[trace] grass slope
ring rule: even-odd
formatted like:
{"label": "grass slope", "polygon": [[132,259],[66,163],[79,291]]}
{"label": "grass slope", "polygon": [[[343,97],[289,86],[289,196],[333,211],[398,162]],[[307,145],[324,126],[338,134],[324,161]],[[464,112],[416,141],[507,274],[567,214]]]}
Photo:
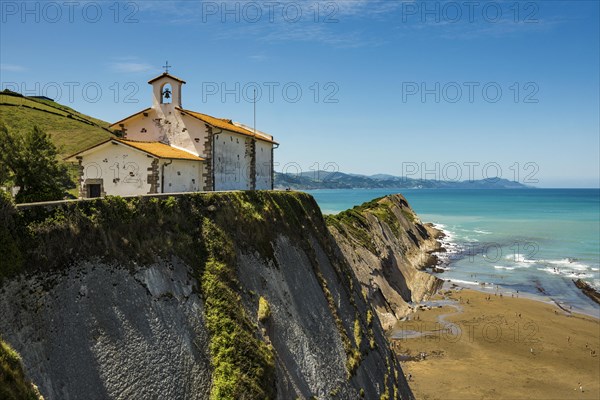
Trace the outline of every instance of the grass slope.
{"label": "grass slope", "polygon": [[27,98],[12,92],[8,93],[2,92],[0,96],[0,122],[4,123],[11,130],[24,133],[32,129],[35,124],[49,134],[63,157],[94,145],[112,136],[108,128],[109,123],[82,114],[66,106],[47,100]]}

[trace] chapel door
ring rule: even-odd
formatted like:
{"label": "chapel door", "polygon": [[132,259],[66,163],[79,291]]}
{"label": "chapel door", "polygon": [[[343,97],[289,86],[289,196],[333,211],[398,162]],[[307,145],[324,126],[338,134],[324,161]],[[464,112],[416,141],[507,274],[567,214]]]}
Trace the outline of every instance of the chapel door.
{"label": "chapel door", "polygon": [[89,184],[88,187],[89,192],[89,196],[90,198],[94,198],[101,197],[101,185],[99,184]]}

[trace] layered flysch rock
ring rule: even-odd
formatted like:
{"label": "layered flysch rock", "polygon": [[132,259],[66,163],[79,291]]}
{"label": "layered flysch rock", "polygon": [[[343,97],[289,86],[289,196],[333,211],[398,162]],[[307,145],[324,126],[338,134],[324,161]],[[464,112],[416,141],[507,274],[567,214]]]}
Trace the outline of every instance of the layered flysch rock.
{"label": "layered flysch rock", "polygon": [[424,271],[425,268],[435,266],[437,259],[432,253],[440,250],[440,244],[437,239],[444,234],[429,224],[423,224],[408,204],[404,197],[398,194],[377,199],[341,213],[327,218],[329,228],[344,256],[360,282],[369,302],[375,309],[385,330],[392,327],[398,319],[410,312],[411,304],[425,300],[441,286],[441,280]]}
{"label": "layered flysch rock", "polygon": [[[16,208],[0,197],[0,337],[20,353],[27,378],[34,382],[46,399],[263,399],[324,398],[411,399],[412,395],[398,363],[388,346],[382,326],[374,315],[360,284],[370,272],[357,269],[353,258],[344,256],[352,245],[343,241],[341,249],[331,236],[313,198],[301,193],[254,192],[113,198]],[[367,218],[367,226],[381,231],[373,235],[377,247],[389,252],[373,267],[382,266],[380,285],[389,282],[390,289],[381,289],[381,299],[394,302],[391,293],[400,287],[402,295],[416,298],[426,293],[432,285],[424,279],[417,285],[418,272],[407,268],[402,282],[392,283],[391,269],[401,261],[419,262],[418,245],[408,247],[390,237],[394,228]],[[398,218],[402,231],[409,231],[419,239],[427,232]],[[394,251],[409,250],[406,256],[396,257]],[[364,251],[357,247],[359,257],[371,257]],[[372,292],[367,297],[378,299]]]}

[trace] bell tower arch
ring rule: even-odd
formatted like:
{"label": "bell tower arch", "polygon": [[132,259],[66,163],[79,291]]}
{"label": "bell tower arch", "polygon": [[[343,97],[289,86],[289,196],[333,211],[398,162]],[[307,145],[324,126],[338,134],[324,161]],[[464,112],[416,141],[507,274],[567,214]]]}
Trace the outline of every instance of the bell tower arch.
{"label": "bell tower arch", "polygon": [[166,72],[163,73],[147,82],[153,86],[153,108],[160,108],[161,105],[168,104],[178,107],[182,107],[182,87],[186,82]]}

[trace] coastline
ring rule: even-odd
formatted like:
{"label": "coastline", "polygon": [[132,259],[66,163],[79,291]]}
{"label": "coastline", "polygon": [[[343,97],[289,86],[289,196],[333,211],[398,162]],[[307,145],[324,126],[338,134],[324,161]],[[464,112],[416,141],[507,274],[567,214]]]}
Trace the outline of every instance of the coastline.
{"label": "coastline", "polygon": [[[449,289],[452,285],[488,293],[496,288],[501,288],[505,294],[512,295],[518,297],[555,305],[564,311],[577,313],[600,319],[600,310],[599,303],[585,291],[590,289],[596,293],[592,295],[599,298],[600,292],[584,281],[587,289],[577,284],[576,279],[570,279],[575,291],[580,293],[591,301],[594,307],[584,309],[565,302],[561,302],[546,293],[544,288],[536,285],[532,286],[530,290],[513,290],[500,283],[495,283],[476,280],[472,281],[468,281],[446,276],[443,274],[449,270],[453,255],[458,254],[461,250],[461,246],[453,241],[454,234],[446,229],[446,225],[439,223],[431,222],[426,224],[440,233],[436,238],[439,244],[439,248],[431,254],[437,259],[437,265],[429,267],[434,276],[444,281],[444,288]],[[537,292],[532,290],[535,288]]]}
{"label": "coastline", "polygon": [[[409,383],[417,398],[434,399],[468,399],[483,398],[496,399],[515,398],[548,399],[569,398],[594,399],[600,397],[600,357],[600,322],[598,318],[562,309],[550,302],[528,297],[512,297],[502,292],[478,290],[456,286],[452,288],[445,287],[429,301],[416,307],[415,312],[397,324],[389,335],[392,345],[400,359],[405,373],[412,378]],[[578,390],[580,382],[584,392]]]}

